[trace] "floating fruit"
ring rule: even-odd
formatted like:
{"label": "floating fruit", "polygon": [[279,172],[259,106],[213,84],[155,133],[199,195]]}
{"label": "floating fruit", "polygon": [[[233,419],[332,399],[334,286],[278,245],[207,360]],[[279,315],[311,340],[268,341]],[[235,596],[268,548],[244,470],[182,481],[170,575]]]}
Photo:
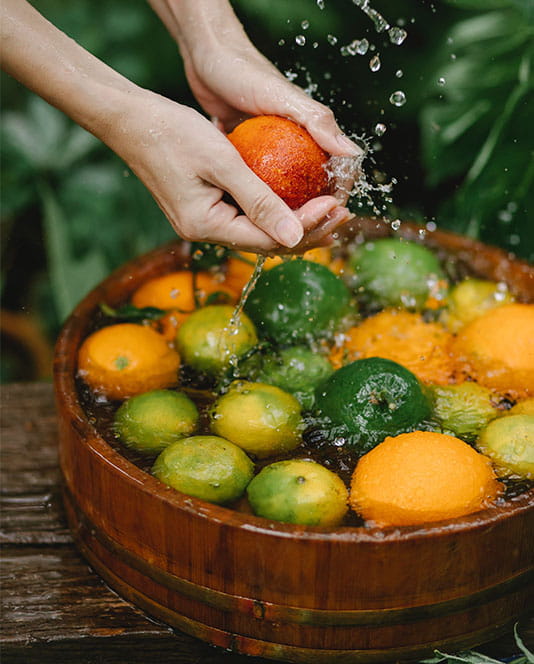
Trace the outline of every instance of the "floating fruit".
{"label": "floating fruit", "polygon": [[163,450],[154,463],[152,473],[164,483],[185,494],[214,503],[222,504],[233,501],[239,498],[252,478],[254,465],[242,449],[227,440],[214,436],[193,436],[174,442]]}
{"label": "floating fruit", "polygon": [[489,423],[481,433],[476,444],[478,449],[484,454],[490,457],[495,464],[506,472],[530,479],[534,479],[534,414],[517,414],[500,418]]}
{"label": "floating fruit", "polygon": [[245,305],[245,310],[255,324],[261,336],[281,344],[296,343],[325,336],[333,331],[347,312],[350,296],[348,289],[340,278],[335,275],[326,267],[317,263],[303,260],[291,260],[283,263],[261,274]]}
{"label": "floating fruit", "polygon": [[430,405],[416,376],[402,366],[390,360],[375,357],[355,361],[335,371],[316,391],[316,407],[319,417],[325,418],[337,437],[345,438],[348,445],[363,451],[368,450],[388,436],[415,429],[430,413]]}
{"label": "floating fruit", "polygon": [[399,363],[414,373],[421,381],[445,384],[450,383],[454,373],[454,364],[450,356],[450,348],[453,337],[440,323],[426,322],[419,314],[401,310],[385,310],[366,319],[360,324],[349,329],[342,337],[342,344],[333,348],[330,357],[333,364],[338,367],[356,359],[371,357],[382,357]]}
{"label": "floating fruit", "polygon": [[487,508],[502,490],[502,485],[497,481],[489,459],[458,438],[439,433],[423,431],[415,431],[394,437],[389,437],[360,459],[353,474],[350,497],[350,506],[367,520],[381,526],[402,526],[423,524],[462,516]]}
{"label": "floating fruit", "polygon": [[491,309],[468,324],[460,330],[451,348],[458,365],[459,373],[471,377],[479,383],[514,399],[530,397],[534,395],[534,304],[510,303]]}
{"label": "floating fruit", "polygon": [[334,473],[319,464],[307,459],[296,459],[277,462],[263,468],[248,486],[247,493],[249,501],[255,514],[266,518],[288,523],[312,526],[335,526],[340,524],[348,509],[347,505],[348,493],[343,481]]}
{"label": "floating fruit", "polygon": [[416,243],[397,238],[383,238],[354,247],[349,255],[348,264],[354,275],[354,290],[364,293],[366,297],[374,303],[383,306],[398,306],[410,309],[422,309],[430,299],[430,308],[436,308],[436,303],[443,302],[448,286],[447,278],[436,256],[430,249]]}
{"label": "floating fruit", "polygon": [[196,370],[211,374],[217,374],[227,367],[233,361],[247,352],[257,344],[257,335],[254,325],[247,315],[242,313],[234,320],[234,307],[226,305],[211,305],[194,311],[179,327],[176,337],[176,345],[183,358],[184,363]]}
{"label": "floating fruit", "polygon": [[318,145],[306,130],[291,120],[277,116],[268,115],[249,118],[236,127],[227,137],[239,152],[247,165],[293,209],[299,208],[310,199],[328,193],[328,176],[325,167],[329,157]]}
{"label": "floating fruit", "polygon": [[296,398],[273,385],[243,381],[236,381],[230,387],[229,391],[218,398],[211,409],[211,430],[218,435],[228,439],[259,459],[291,451],[299,445],[303,428],[300,405]]}
{"label": "floating fruit", "polygon": [[154,389],[171,387],[177,384],[180,358],[177,352],[169,346],[164,338],[151,328],[131,323],[123,323],[102,328],[87,337],[80,348],[78,356],[78,374],[95,392],[111,399],[122,399]]}
{"label": "floating fruit", "polygon": [[447,297],[447,307],[443,310],[441,318],[451,332],[457,333],[463,326],[475,319],[490,309],[512,302],[513,298],[505,284],[473,278],[468,278],[452,287]]}
{"label": "floating fruit", "polygon": [[192,434],[197,427],[199,416],[198,409],[192,400],[184,393],[167,390],[155,390],[134,396],[124,402],[115,414],[114,423],[114,428],[121,441],[128,447],[145,454],[157,454],[170,444]]}

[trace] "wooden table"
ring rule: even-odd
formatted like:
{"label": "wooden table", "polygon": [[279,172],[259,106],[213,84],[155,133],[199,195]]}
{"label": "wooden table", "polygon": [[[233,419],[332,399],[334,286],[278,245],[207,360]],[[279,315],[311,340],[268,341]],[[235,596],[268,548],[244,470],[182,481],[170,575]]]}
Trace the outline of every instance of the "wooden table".
{"label": "wooden table", "polygon": [[[56,418],[52,387],[49,383],[10,384],[2,387],[1,456],[2,528],[0,534],[2,546],[2,624],[0,628],[3,664],[18,662],[26,664],[102,664],[125,663],[252,664],[267,664],[267,660],[224,652],[154,621],[111,591],[88,566],[75,549],[63,513],[57,453]],[[479,649],[481,653],[503,660],[519,653],[511,634]],[[521,623],[520,632],[525,643],[534,648],[534,619]]]}

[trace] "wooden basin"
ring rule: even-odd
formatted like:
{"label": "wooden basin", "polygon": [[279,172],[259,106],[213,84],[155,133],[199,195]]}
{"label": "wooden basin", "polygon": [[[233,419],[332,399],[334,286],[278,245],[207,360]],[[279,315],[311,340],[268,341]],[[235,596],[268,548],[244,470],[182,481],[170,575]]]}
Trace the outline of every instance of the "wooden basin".
{"label": "wooden basin", "polygon": [[[448,652],[474,646],[506,632],[532,605],[534,549],[534,490],[525,493],[501,506],[427,527],[377,528],[343,527],[329,530],[280,524],[191,498],[168,488],[117,453],[100,436],[80,406],[75,384],[77,350],[89,330],[100,301],[117,306],[146,279],[187,265],[188,245],[178,243],[155,251],[120,268],[83,300],[65,324],[56,346],[55,383],[60,423],[60,458],[69,523],[80,550],[97,572],[121,595],[168,624],[215,645],[242,653],[295,662],[382,662],[421,658],[437,647]],[[520,300],[534,302],[534,269],[501,251],[450,233],[426,232],[426,244],[449,251],[479,275],[505,281]],[[374,237],[388,234],[388,226],[359,219],[347,233]],[[418,237],[419,227],[403,223],[400,235]]]}

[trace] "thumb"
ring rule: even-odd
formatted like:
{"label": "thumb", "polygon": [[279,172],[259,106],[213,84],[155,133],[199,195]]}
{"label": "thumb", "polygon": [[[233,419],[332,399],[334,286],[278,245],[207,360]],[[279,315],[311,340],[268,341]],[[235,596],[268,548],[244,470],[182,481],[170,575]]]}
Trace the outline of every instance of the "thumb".
{"label": "thumb", "polygon": [[278,243],[289,248],[296,246],[302,239],[304,232],[303,225],[296,215],[282,199],[266,184],[248,168],[240,156],[236,153],[236,160],[225,170],[224,181],[215,183],[221,188],[231,194],[244,213],[253,224],[262,230]]}

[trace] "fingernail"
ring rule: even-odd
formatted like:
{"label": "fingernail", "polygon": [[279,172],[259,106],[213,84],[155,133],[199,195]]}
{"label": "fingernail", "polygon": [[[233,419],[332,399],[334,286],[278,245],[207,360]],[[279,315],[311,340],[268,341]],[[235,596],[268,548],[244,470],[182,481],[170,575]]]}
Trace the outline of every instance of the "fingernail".
{"label": "fingernail", "polygon": [[349,151],[351,155],[357,156],[362,154],[362,149],[345,135],[339,134],[337,138],[338,145],[345,151]]}
{"label": "fingernail", "polygon": [[304,231],[301,225],[293,219],[287,219],[282,221],[278,222],[275,229],[279,242],[285,246],[290,247],[294,247],[302,240]]}

